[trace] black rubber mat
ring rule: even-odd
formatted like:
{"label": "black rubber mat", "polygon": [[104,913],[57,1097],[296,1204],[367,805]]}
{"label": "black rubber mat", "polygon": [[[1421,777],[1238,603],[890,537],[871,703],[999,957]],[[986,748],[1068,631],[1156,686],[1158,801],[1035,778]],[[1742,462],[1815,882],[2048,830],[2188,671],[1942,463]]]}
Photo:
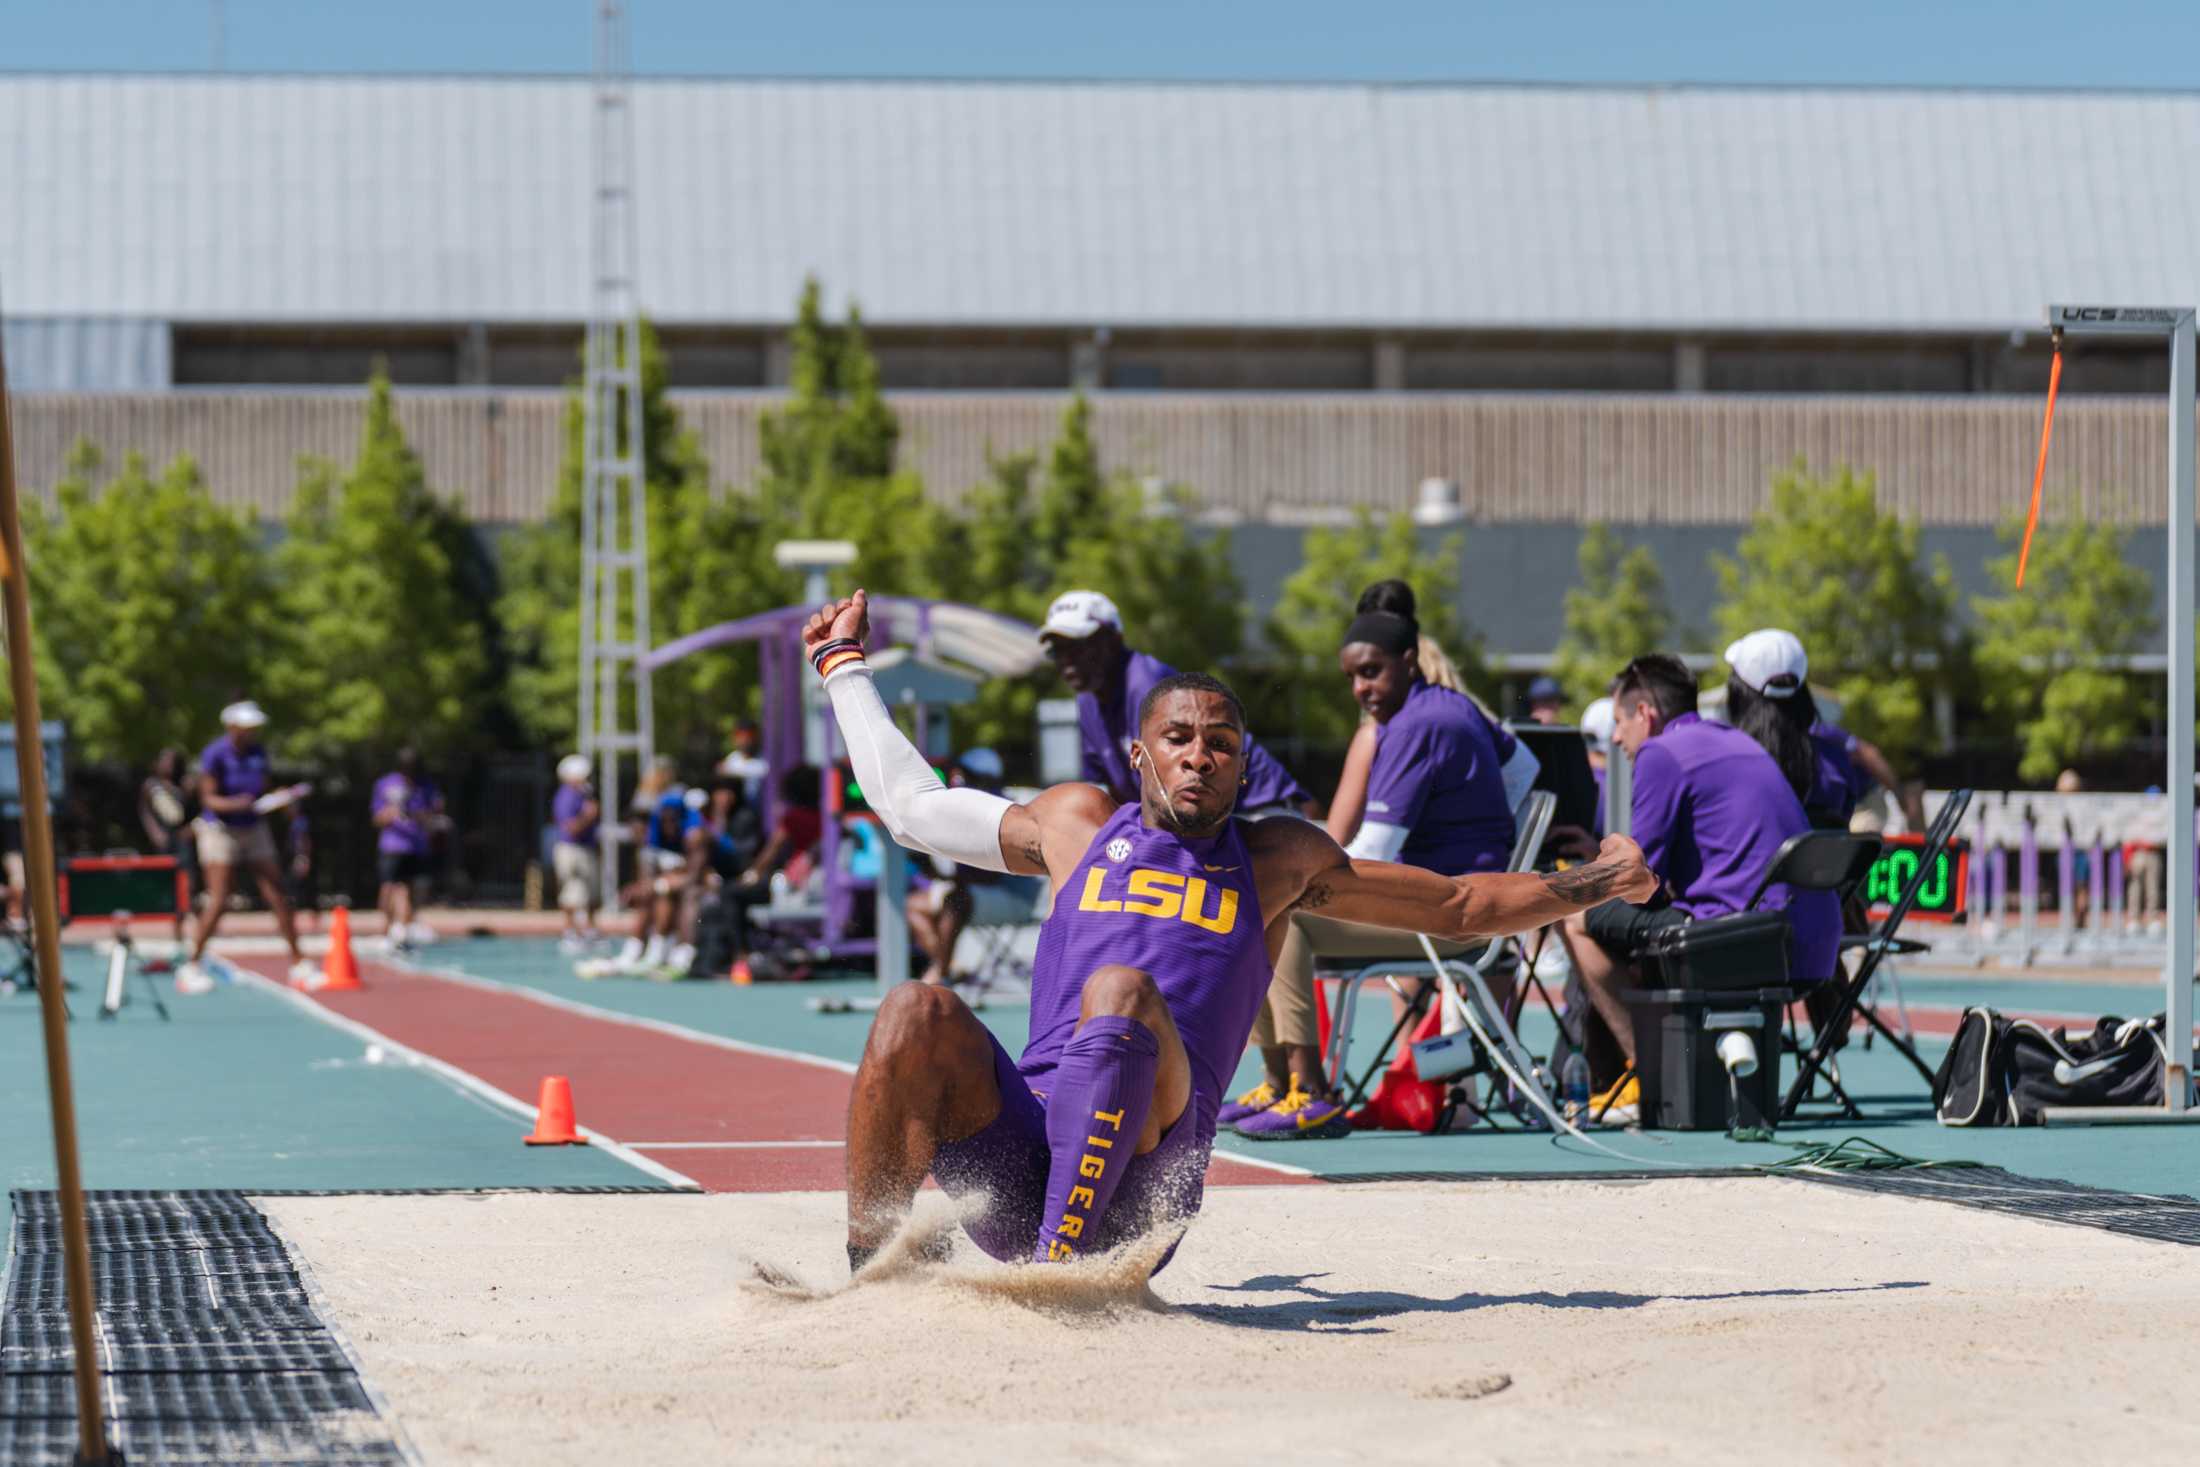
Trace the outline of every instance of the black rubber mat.
{"label": "black rubber mat", "polygon": [[1864,1171],[1797,1170],[1780,1174],[1869,1192],[1947,1202],[1978,1209],[2086,1227],[2156,1241],[2200,1247],[2200,1202],[2186,1196],[2134,1194],[2088,1187],[2064,1181],[2029,1177],[1993,1167],[1911,1168]]}
{"label": "black rubber mat", "polygon": [[1680,1179],[1790,1178],[1897,1196],[1906,1196],[2080,1226],[2157,1241],[2200,1246],[2200,1201],[2180,1195],[2133,1194],[2032,1177],[1984,1166],[1930,1167],[1911,1166],[1869,1170],[1837,1170],[1740,1168],[1578,1172],[1459,1173],[1404,1171],[1322,1176],[1328,1185],[1404,1182],[1463,1184],[1502,1182],[1647,1182]]}
{"label": "black rubber mat", "polygon": [[[96,1330],[110,1435],[135,1467],[145,1464],[393,1464],[410,1460],[338,1340],[320,1317],[291,1257],[262,1214],[240,1193],[111,1191],[86,1194],[98,1313]],[[76,1442],[73,1366],[57,1198],[51,1192],[13,1192],[14,1227],[0,1331],[0,1463],[70,1463]]]}

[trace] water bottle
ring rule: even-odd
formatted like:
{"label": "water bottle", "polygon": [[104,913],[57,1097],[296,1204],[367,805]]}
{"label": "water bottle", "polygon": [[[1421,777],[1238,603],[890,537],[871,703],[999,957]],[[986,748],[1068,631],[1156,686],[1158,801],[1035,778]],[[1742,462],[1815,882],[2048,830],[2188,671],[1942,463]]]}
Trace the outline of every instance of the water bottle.
{"label": "water bottle", "polygon": [[1562,1069],[1562,1087],[1565,1115],[1568,1121],[1578,1126],[1586,1124],[1589,1118],[1589,1108],[1591,1095],[1589,1069],[1584,1054],[1577,1049],[1567,1059]]}

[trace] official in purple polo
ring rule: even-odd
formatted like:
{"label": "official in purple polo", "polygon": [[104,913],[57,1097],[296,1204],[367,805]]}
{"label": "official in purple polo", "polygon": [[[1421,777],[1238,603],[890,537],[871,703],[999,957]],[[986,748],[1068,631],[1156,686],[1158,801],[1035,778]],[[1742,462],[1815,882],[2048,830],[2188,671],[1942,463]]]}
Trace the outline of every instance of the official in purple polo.
{"label": "official in purple polo", "polygon": [[[1056,597],[1039,632],[1041,643],[1077,699],[1085,780],[1107,790],[1119,804],[1135,802],[1139,786],[1128,752],[1137,737],[1136,712],[1148,692],[1177,669],[1125,645],[1120,611],[1108,596],[1094,591],[1073,590]],[[1312,814],[1308,796],[1287,771],[1248,735],[1243,751],[1245,784],[1238,797],[1238,812],[1251,819],[1277,813]]]}
{"label": "official in purple polo", "polygon": [[[1614,686],[1614,740],[1633,759],[1632,833],[1663,886],[1664,904],[1640,906],[1615,900],[1565,920],[1560,934],[1599,1015],[1632,1068],[1637,1058],[1631,1017],[1621,990],[1641,985],[1634,965],[1653,934],[1668,927],[1742,911],[1784,841],[1811,828],[1801,802],[1776,760],[1749,733],[1698,716],[1696,678],[1677,657],[1652,654],[1630,662]],[[1787,911],[1791,926],[1791,969],[1799,981],[1822,979],[1835,974],[1841,918],[1832,893],[1795,891],[1777,884],[1768,890],[1759,908]],[[1636,1120],[1640,1088],[1632,1076],[1597,1097],[1593,1109],[1612,1125]]]}

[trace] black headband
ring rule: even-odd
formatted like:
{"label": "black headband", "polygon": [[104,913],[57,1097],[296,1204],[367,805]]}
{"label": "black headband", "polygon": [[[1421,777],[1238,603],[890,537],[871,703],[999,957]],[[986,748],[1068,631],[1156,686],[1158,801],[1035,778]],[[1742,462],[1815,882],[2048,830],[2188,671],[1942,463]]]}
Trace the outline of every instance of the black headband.
{"label": "black headband", "polygon": [[1358,614],[1348,627],[1339,648],[1364,642],[1401,657],[1414,652],[1417,648],[1419,633],[1417,624],[1408,618],[1386,611],[1371,611]]}

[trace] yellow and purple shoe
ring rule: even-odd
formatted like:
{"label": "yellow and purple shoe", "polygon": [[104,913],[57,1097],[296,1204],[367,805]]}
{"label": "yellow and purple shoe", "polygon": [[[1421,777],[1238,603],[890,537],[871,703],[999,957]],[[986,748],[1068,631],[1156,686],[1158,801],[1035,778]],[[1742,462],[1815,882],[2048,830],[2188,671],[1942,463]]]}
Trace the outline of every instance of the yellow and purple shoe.
{"label": "yellow and purple shoe", "polygon": [[1218,1127],[1229,1127],[1251,1116],[1265,1111],[1275,1104],[1279,1096],[1273,1081],[1263,1080],[1260,1084],[1221,1106],[1217,1118]]}
{"label": "yellow and purple shoe", "polygon": [[1305,1091],[1295,1075],[1288,1093],[1273,1105],[1237,1123],[1233,1128],[1236,1134],[1246,1139],[1260,1141],[1336,1138],[1349,1135],[1352,1128],[1342,1105],[1333,1100]]}

